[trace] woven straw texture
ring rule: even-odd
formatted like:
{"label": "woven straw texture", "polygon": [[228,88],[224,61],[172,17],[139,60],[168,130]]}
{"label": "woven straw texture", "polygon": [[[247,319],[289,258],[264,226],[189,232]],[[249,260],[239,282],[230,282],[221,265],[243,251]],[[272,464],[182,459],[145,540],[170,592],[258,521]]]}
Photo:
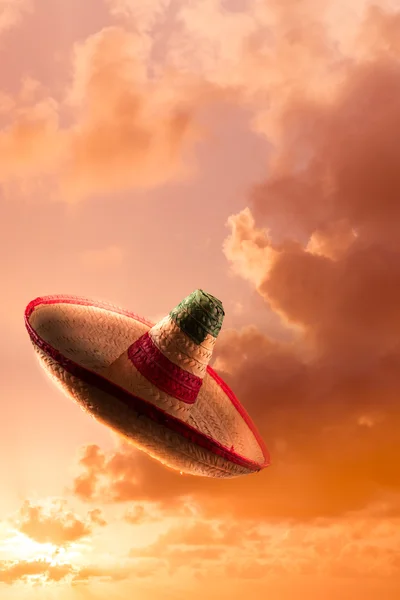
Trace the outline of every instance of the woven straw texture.
{"label": "woven straw texture", "polygon": [[181,301],[169,314],[182,331],[183,331],[194,341],[198,344],[202,343],[203,339],[207,334],[216,338],[222,326],[224,312],[222,304],[219,300],[202,290],[198,289]]}
{"label": "woven straw texture", "polygon": [[157,347],[170,361],[196,376],[204,378],[209,361],[210,361],[216,340],[213,336],[207,335],[200,345],[194,342],[180,330],[177,324],[172,320],[170,316],[166,316],[153,327],[149,331],[150,336]]}
{"label": "woven straw texture", "polygon": [[[233,477],[252,472],[246,467],[240,466],[193,443],[188,439],[127,407],[113,396],[76,378],[39,348],[35,346],[43,367],[57,384],[95,418],[105,423],[135,443],[135,445],[165,464],[186,473],[215,477]],[[38,305],[30,316],[30,324],[38,335],[67,358],[88,369],[113,380],[110,366],[123,356],[127,348],[142,335],[149,330],[149,326],[135,319],[104,308],[61,303]],[[177,412],[176,399],[166,398],[138,374],[135,381],[136,394],[182,420],[228,449],[234,448],[234,452],[261,465],[266,461],[262,450],[253,433],[223,390],[207,372],[195,404],[183,406],[182,412]],[[122,379],[115,374],[115,384],[125,387]],[[209,349],[205,343],[205,362],[208,362]],[[181,350],[188,356],[188,347]]]}

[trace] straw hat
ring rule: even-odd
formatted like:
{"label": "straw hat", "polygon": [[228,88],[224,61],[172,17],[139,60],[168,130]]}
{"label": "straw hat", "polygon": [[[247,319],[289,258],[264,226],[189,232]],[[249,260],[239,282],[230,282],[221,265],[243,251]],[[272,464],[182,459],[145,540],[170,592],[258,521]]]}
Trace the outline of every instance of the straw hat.
{"label": "straw hat", "polygon": [[25,324],[41,364],[52,379],[87,412],[133,442],[136,446],[164,464],[185,473],[213,477],[234,477],[258,471],[269,465],[269,455],[261,438],[250,418],[231,390],[208,364],[224,317],[224,311],[220,301],[201,290],[195,290],[164,318],[155,325],[137,315],[105,303],[68,296],[51,296],[34,299],[25,310]]}

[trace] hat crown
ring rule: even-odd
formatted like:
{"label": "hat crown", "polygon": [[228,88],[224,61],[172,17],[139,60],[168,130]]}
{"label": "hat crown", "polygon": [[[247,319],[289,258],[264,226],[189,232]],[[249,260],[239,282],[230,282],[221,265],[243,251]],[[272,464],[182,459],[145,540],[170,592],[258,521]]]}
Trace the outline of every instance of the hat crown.
{"label": "hat crown", "polygon": [[211,358],[216,339],[222,325],[224,314],[222,304],[218,299],[202,290],[196,290],[179,303],[169,314],[150,329],[149,334],[154,344],[169,361],[199,378],[204,378],[208,364]]}
{"label": "hat crown", "polygon": [[182,301],[167,315],[129,346],[126,352],[109,367],[108,376],[118,375],[118,380],[131,387],[144,399],[155,403],[172,415],[184,420],[189,417],[191,405],[195,403],[201,388],[218,334],[221,328],[224,315],[222,303],[211,295],[201,290],[196,290]]}
{"label": "hat crown", "polygon": [[179,329],[197,344],[201,344],[206,339],[207,335],[211,335],[215,339],[218,335],[222,326],[224,316],[225,315],[221,301],[200,289],[197,289],[183,300],[169,313],[172,320],[178,325]]}

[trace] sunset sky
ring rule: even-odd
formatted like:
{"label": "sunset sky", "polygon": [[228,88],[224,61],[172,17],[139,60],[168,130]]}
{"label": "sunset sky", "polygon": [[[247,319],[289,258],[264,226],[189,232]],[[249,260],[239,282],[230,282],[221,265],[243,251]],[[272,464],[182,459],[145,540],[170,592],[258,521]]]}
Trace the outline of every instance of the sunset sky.
{"label": "sunset sky", "polygon": [[[0,275],[0,407],[0,600],[251,600],[398,600],[400,594],[400,11],[398,1],[345,0],[0,0]],[[196,288],[203,288],[223,301],[226,315],[212,365],[225,378],[257,424],[272,456],[272,465],[259,474],[223,481],[180,475],[159,465],[83,413],[52,385],[38,365],[23,322],[24,307],[33,297],[49,294],[71,294],[109,301],[156,321]]]}

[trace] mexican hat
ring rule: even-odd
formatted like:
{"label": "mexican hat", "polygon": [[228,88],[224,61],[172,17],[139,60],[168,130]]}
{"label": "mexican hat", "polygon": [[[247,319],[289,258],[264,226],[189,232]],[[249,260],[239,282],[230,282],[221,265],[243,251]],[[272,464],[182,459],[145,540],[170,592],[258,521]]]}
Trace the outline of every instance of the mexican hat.
{"label": "mexican hat", "polygon": [[155,325],[137,315],[108,304],[70,296],[51,296],[36,298],[25,309],[25,324],[41,364],[47,373],[64,392],[95,418],[131,441],[139,448],[164,464],[184,473],[212,477],[234,477],[259,471],[269,465],[269,456],[263,441],[247,413],[232,391],[208,364],[224,317],[222,302],[201,290],[196,290]]}

